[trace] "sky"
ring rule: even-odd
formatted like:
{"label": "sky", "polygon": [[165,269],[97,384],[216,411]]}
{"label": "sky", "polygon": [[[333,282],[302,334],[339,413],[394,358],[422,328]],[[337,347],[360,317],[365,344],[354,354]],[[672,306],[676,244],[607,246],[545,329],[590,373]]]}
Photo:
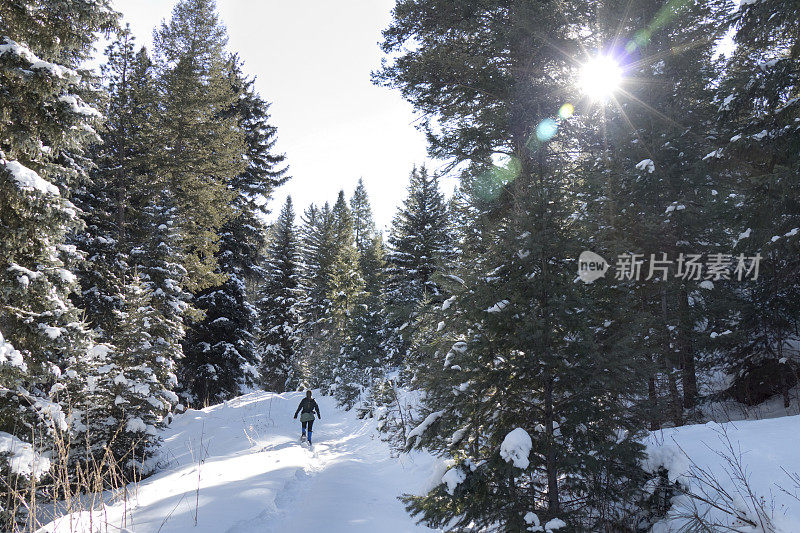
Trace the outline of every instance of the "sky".
{"label": "sky", "polygon": [[[425,136],[414,127],[416,117],[410,104],[403,100],[398,90],[375,86],[370,82],[370,72],[379,67],[382,53],[378,45],[382,30],[389,25],[394,0],[217,0],[218,12],[229,33],[229,50],[237,52],[244,61],[246,73],[256,76],[256,88],[271,105],[272,122],[278,129],[276,150],[286,154],[292,179],[277,191],[270,206],[276,215],[287,195],[292,196],[298,218],[309,203],[335,202],[339,189],[350,197],[359,177],[363,178],[372,203],[373,213],[379,228],[386,229],[405,195],[408,177],[412,167],[426,162],[432,171],[444,165],[427,159]],[[114,5],[130,25],[139,43],[150,45],[154,28],[170,15],[175,0],[115,0]],[[455,185],[454,180],[444,180],[441,188],[448,195]]]}

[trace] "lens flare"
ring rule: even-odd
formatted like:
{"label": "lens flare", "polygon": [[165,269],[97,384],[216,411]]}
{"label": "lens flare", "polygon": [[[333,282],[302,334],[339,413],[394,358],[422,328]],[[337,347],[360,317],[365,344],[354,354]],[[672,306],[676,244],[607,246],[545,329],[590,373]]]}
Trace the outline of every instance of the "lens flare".
{"label": "lens flare", "polygon": [[570,103],[565,103],[560,107],[558,114],[562,120],[566,120],[573,116],[574,112],[574,106]]}
{"label": "lens flare", "polygon": [[548,141],[556,135],[558,128],[558,124],[552,119],[548,118],[541,121],[538,125],[535,133],[536,137],[540,142],[544,142]]}
{"label": "lens flare", "polygon": [[622,81],[623,75],[622,69],[615,59],[606,55],[599,55],[582,64],[580,75],[578,82],[579,87],[583,93],[593,100],[598,101],[603,101],[608,99],[620,86]]}

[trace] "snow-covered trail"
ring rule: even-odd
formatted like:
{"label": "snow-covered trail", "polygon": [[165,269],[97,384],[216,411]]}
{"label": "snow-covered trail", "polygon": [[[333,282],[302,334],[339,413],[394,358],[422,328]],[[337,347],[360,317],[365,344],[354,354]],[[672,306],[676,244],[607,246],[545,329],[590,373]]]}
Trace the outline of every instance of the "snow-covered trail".
{"label": "snow-covered trail", "polygon": [[165,432],[160,457],[167,464],[159,473],[131,488],[129,500],[114,503],[92,513],[73,514],[48,525],[41,531],[63,533],[81,532],[184,533],[326,532],[377,531],[391,533],[431,531],[414,523],[396,497],[405,492],[423,492],[432,472],[437,470],[437,460],[426,454],[403,455],[398,458],[391,457],[389,448],[379,437],[372,420],[358,420],[353,413],[338,410],[331,398],[317,397],[323,418],[315,422],[313,450],[299,444],[300,423],[291,417],[301,398],[301,393],[279,394],[256,392],[199,411],[191,410],[177,417]]}

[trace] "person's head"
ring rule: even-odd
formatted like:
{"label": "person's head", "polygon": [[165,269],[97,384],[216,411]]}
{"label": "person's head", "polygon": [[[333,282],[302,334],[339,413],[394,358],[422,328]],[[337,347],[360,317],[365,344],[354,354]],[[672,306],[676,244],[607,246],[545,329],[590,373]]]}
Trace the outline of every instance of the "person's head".
{"label": "person's head", "polygon": [[310,390],[309,389],[306,393],[306,397],[309,398],[313,397],[312,396],[312,391]]}

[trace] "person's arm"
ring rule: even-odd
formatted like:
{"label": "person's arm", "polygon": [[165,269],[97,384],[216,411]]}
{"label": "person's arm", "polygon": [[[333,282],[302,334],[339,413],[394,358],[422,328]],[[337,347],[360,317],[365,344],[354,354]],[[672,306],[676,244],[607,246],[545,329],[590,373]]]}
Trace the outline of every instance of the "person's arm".
{"label": "person's arm", "polygon": [[317,415],[317,417],[321,419],[320,411],[318,405],[316,401],[314,401],[314,407],[316,411]]}
{"label": "person's arm", "polygon": [[294,417],[296,420],[298,413],[299,413],[303,406],[303,402],[302,399],[295,413],[294,412]]}

